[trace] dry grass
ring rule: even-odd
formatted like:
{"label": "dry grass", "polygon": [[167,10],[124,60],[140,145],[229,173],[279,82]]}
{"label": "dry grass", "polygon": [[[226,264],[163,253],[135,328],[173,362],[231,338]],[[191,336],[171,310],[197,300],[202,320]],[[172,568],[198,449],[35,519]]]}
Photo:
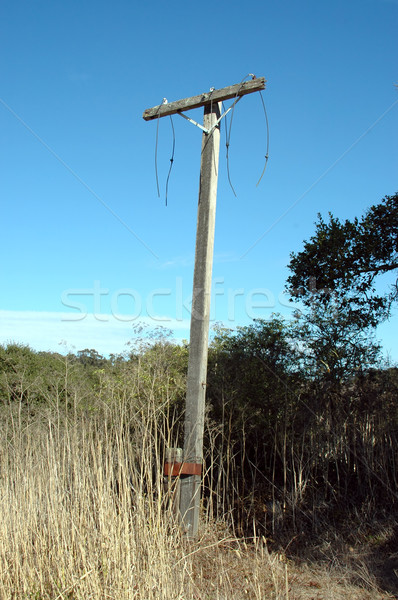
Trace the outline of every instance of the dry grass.
{"label": "dry grass", "polygon": [[142,406],[119,402],[105,404],[98,411],[78,411],[76,406],[68,413],[57,406],[32,413],[19,407],[4,408],[1,419],[0,450],[0,600],[66,600],[199,599],[236,600],[241,599],[308,600],[339,599],[378,600],[393,598],[378,591],[365,568],[362,582],[352,585],[352,571],[344,574],[340,566],[331,563],[327,566],[295,565],[282,554],[270,553],[263,538],[245,542],[228,533],[224,524],[203,520],[199,539],[191,544],[183,540],[168,508],[159,467],[162,463],[162,448],[169,443],[169,432],[160,427],[162,410],[150,397]]}

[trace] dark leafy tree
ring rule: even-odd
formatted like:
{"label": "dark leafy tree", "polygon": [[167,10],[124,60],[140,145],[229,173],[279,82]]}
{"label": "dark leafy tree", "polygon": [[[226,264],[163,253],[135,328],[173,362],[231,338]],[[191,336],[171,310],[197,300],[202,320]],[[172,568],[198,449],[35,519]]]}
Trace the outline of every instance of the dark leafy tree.
{"label": "dark leafy tree", "polygon": [[74,399],[77,389],[83,397],[83,389],[88,402],[90,402],[98,384],[98,377],[97,373],[100,367],[107,367],[108,361],[93,350],[85,350],[80,352],[78,356],[71,354],[64,356],[58,353],[46,352],[37,352],[26,345],[13,343],[0,347],[0,404],[4,402],[15,401],[26,404],[46,403],[55,399],[67,406]]}
{"label": "dark leafy tree", "polygon": [[209,467],[209,488],[215,490],[214,500],[219,509],[218,499],[223,498],[222,512],[229,509],[242,532],[250,527],[255,513],[264,519],[264,502],[282,501],[288,485],[288,473],[284,467],[284,443],[288,436],[287,431],[297,411],[298,398],[296,392],[302,377],[297,368],[296,352],[289,338],[289,329],[283,319],[275,315],[269,320],[255,320],[252,325],[231,329],[218,329],[210,348],[207,387],[208,422],[205,445],[210,453],[206,462]]}
{"label": "dark leafy tree", "polygon": [[221,329],[216,333],[210,349],[208,391],[214,399],[214,408],[218,405],[220,392],[228,393],[228,402],[237,412],[239,419],[250,417],[257,428],[260,419],[268,419],[267,414],[270,410],[275,410],[274,419],[282,411],[280,399],[284,397],[294,377],[295,358],[293,349],[289,342],[289,332],[284,321],[277,315],[268,321],[256,319],[252,325],[239,327],[235,330]]}
{"label": "dark leafy tree", "polygon": [[[319,214],[315,233],[308,241],[304,242],[304,250],[298,253],[292,253],[289,267],[291,274],[287,281],[288,290],[295,299],[303,301],[308,307],[315,297],[325,305],[332,303],[348,311],[350,319],[364,327],[375,326],[390,316],[392,305],[398,301],[398,281],[396,275],[398,268],[398,193],[393,196],[386,196],[379,204],[371,206],[362,218],[342,222],[331,214],[327,223]],[[387,273],[394,273],[394,282],[385,293],[380,293],[376,288],[376,283]]]}
{"label": "dark leafy tree", "polygon": [[334,391],[340,394],[342,389],[356,376],[360,373],[365,373],[370,369],[380,365],[380,345],[375,341],[373,329],[365,328],[351,318],[351,314],[348,304],[342,302],[338,305],[332,304],[324,306],[322,300],[314,296],[310,307],[303,312],[297,310],[296,318],[291,324],[291,339],[295,342],[301,370],[306,374],[307,380]]}
{"label": "dark leafy tree", "polygon": [[94,349],[84,349],[77,352],[77,356],[78,362],[82,364],[85,367],[92,367],[101,368],[107,363],[107,359],[106,359]]}
{"label": "dark leafy tree", "polygon": [[349,307],[323,306],[321,298],[314,297],[310,309],[298,314],[295,322],[289,323],[276,316],[268,321],[257,320],[250,326],[218,330],[210,349],[207,393],[208,407],[208,427],[205,446],[208,452],[206,483],[214,492],[213,503],[218,507],[219,498],[224,499],[220,511],[229,510],[242,531],[249,531],[253,519],[274,531],[285,523],[299,529],[318,527],[320,514],[330,510],[331,519],[344,514],[347,506],[358,506],[385,498],[396,503],[394,465],[396,460],[396,407],[393,399],[396,385],[389,377],[391,392],[379,392],[387,381],[381,367],[379,346],[374,340],[372,328],[367,329],[351,319]]}

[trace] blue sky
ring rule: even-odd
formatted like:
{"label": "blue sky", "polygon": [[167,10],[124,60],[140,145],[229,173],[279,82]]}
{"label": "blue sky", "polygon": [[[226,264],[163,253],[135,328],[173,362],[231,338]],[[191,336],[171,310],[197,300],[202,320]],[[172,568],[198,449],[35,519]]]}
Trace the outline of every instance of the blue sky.
{"label": "blue sky", "polygon": [[[222,129],[214,264],[212,320],[233,327],[278,311],[288,317],[292,311],[283,292],[290,252],[300,250],[303,241],[313,233],[318,211],[326,216],[329,211],[341,219],[362,215],[366,208],[397,191],[397,142],[398,103],[397,50],[398,2],[393,0],[349,0],[292,2],[221,1],[213,5],[159,2],[44,0],[33,2],[3,0],[0,11],[1,77],[0,106],[1,200],[0,343],[12,340],[29,343],[34,348],[48,350],[95,348],[104,354],[122,352],[140,324],[172,328],[176,339],[189,338],[189,297],[192,287],[201,138],[200,130],[175,116],[176,149],[166,208],[164,194],[172,144],[170,121],[163,118],[159,124],[158,166],[161,198],[157,197],[154,163],[156,123],[142,120],[143,110],[161,103],[163,96],[171,101],[240,82],[249,72],[267,78],[266,101],[270,130],[270,159],[260,186],[255,187],[264,165],[266,129],[259,95],[246,96],[235,108],[230,144],[230,171],[237,199],[228,184],[225,155],[225,133]],[[397,314],[377,332],[387,352],[398,361]],[[201,109],[189,114],[201,122]]]}

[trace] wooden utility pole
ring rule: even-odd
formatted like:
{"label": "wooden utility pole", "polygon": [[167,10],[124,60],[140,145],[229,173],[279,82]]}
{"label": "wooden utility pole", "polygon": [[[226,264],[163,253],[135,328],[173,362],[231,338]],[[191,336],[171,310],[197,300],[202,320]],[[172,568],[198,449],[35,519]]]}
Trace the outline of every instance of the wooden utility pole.
{"label": "wooden utility pole", "polygon": [[[181,478],[180,516],[187,537],[194,538],[198,531],[200,495],[202,476],[204,417],[206,388],[211,285],[213,256],[220,136],[220,123],[225,113],[221,116],[221,101],[234,98],[236,103],[242,96],[265,88],[265,78],[254,78],[249,81],[181,100],[156,106],[144,111],[143,119],[150,120],[174,114],[179,114],[203,130],[195,259],[187,384],[183,462],[179,465],[173,464],[174,474],[179,474]],[[183,114],[183,111],[204,106],[204,118],[203,127]]]}
{"label": "wooden utility pole", "polygon": [[[205,398],[206,389],[209,323],[216,206],[220,135],[219,123],[210,135],[203,134],[200,177],[195,258],[191,319],[186,401],[184,441],[184,460],[191,464],[203,466],[203,441]],[[201,473],[193,473],[181,480],[181,489],[180,512],[188,537],[196,536],[198,526],[201,483]],[[211,131],[221,115],[221,102],[204,107],[204,127]]]}

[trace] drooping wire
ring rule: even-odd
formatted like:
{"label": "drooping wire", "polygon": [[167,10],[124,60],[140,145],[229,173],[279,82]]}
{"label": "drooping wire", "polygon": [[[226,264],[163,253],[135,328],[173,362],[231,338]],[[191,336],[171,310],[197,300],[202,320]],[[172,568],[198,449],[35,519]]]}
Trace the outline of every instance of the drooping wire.
{"label": "drooping wire", "polygon": [[[237,197],[231,181],[230,173],[229,168],[229,137],[230,135],[228,127],[228,119],[226,114],[224,118],[225,122],[225,137],[226,153],[226,157],[227,175],[230,186],[235,196],[236,197]],[[223,111],[224,112],[225,112],[225,108],[224,103],[222,103]]]}
{"label": "drooping wire", "polygon": [[232,125],[235,107],[240,97],[238,96],[241,89],[248,78],[251,77],[253,80],[255,77],[251,72],[241,80],[240,85],[235,96],[234,103],[233,101],[229,128],[228,130],[226,121],[226,152],[227,174],[228,180],[233,193],[236,198],[237,195],[231,181],[229,165],[229,150]]}
{"label": "drooping wire", "polygon": [[165,200],[165,204],[167,208],[168,200],[168,188],[169,180],[173,165],[174,161],[175,147],[175,133],[173,121],[171,114],[170,116],[170,120],[172,131],[173,138],[172,145],[172,152],[170,160],[170,165],[167,177],[166,183]]}
{"label": "drooping wire", "polygon": [[[159,107],[156,115],[157,119],[156,135],[155,150],[155,172],[157,189],[158,197],[160,197],[159,179],[158,174],[157,157],[158,145],[159,129],[160,113],[162,105],[167,104],[167,99],[163,97],[163,102]],[[166,207],[168,202],[168,187],[170,176],[174,161],[175,147],[175,133],[173,121],[171,114],[170,119],[173,139],[172,144],[172,152],[170,160],[170,165],[166,181],[165,200]]]}
{"label": "drooping wire", "polygon": [[[228,124],[227,119],[227,115],[226,113],[224,117],[225,127],[225,134],[227,137],[227,132]],[[224,114],[226,111],[225,105],[223,101],[222,102],[222,113]]]}
{"label": "drooping wire", "polygon": [[266,147],[265,162],[263,170],[259,179],[256,185],[256,188],[260,183],[266,170],[267,165],[269,157],[269,125],[267,112],[262,93],[263,92],[259,91],[260,97],[264,112],[266,124]]}
{"label": "drooping wire", "polygon": [[158,177],[157,156],[158,144],[158,140],[159,126],[161,105],[160,104],[157,113],[157,123],[156,132],[155,153],[155,171],[157,190],[157,192],[159,199],[160,197],[159,181]]}
{"label": "drooping wire", "polygon": [[[231,181],[229,165],[229,155],[230,135],[230,129],[228,134],[227,130],[226,133],[226,156],[227,174],[228,180],[233,193],[235,197],[237,197],[236,193]],[[231,122],[232,120],[232,114],[231,116]]]}
{"label": "drooping wire", "polygon": [[[232,126],[233,117],[236,103],[241,98],[237,96],[244,82],[250,77],[255,78],[253,74],[249,73],[241,82],[240,86],[236,94],[232,109],[230,123],[228,129],[227,116],[225,116],[226,140],[226,151],[227,173],[229,183],[232,190],[236,198],[237,196],[235,190],[232,184],[230,176],[229,161],[229,151],[230,141]],[[255,187],[257,187],[261,181],[265,173],[269,157],[269,124],[267,112],[262,93],[263,92],[259,91],[261,101],[263,108],[265,118],[266,126],[266,147],[265,162],[263,170],[259,179]]]}
{"label": "drooping wire", "polygon": [[[212,95],[214,91],[214,89],[216,88],[212,87],[210,89],[210,96],[211,100],[210,107],[210,114],[213,114],[213,100]],[[215,153],[213,153],[213,163],[214,171],[217,175],[218,168]],[[206,142],[206,144],[210,137],[211,136],[208,136]],[[218,126],[220,129],[221,124],[219,122]]]}

